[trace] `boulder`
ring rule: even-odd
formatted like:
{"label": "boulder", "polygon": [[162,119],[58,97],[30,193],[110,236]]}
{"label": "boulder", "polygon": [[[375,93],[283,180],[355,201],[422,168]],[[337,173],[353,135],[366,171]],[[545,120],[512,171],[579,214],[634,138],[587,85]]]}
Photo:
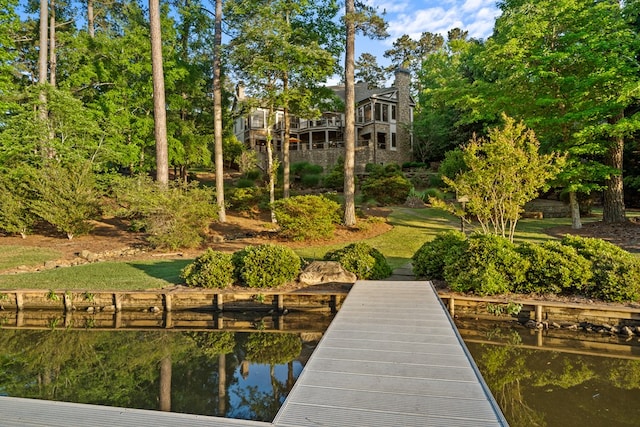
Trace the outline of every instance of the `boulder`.
{"label": "boulder", "polygon": [[299,276],[299,281],[304,284],[311,285],[315,285],[323,283],[355,283],[356,279],[357,279],[355,274],[344,269],[340,263],[335,261],[314,261],[307,266]]}

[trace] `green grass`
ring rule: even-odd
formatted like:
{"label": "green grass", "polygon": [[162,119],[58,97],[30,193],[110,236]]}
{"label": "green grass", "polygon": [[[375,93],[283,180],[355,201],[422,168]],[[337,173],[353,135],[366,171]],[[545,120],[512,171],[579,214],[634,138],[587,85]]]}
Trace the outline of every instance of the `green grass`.
{"label": "green grass", "polygon": [[58,259],[60,256],[60,252],[50,249],[16,245],[6,245],[4,246],[0,246],[0,270],[3,270],[20,266],[34,266],[41,265],[46,261]]}
{"label": "green grass", "polygon": [[[102,262],[67,268],[63,268],[34,273],[26,273],[14,275],[0,275],[0,289],[28,288],[61,290],[74,289],[103,290],[139,290],[163,287],[181,283],[179,276],[181,269],[193,260],[190,259],[131,262]],[[395,207],[387,220],[393,227],[392,231],[364,241],[382,252],[394,269],[406,265],[424,242],[429,241],[442,231],[461,228],[459,219],[440,210],[420,208]],[[47,260],[57,259],[58,255],[55,251],[17,246],[0,246],[0,268],[6,269],[20,265],[38,265]],[[516,241],[543,241],[552,238],[544,231],[551,227],[571,225],[570,218],[540,220],[526,219],[519,221],[516,234]],[[345,243],[336,245],[311,246],[295,250],[299,255],[308,260],[322,259],[327,251],[343,247]],[[599,216],[582,219],[584,223],[599,220]],[[466,230],[473,231],[476,227],[466,224]]]}
{"label": "green grass", "polygon": [[68,290],[73,289],[102,290],[141,290],[165,287],[183,282],[179,277],[180,271],[192,260],[188,259],[166,261],[114,262],[103,262],[39,272],[0,276],[0,289],[17,289],[21,288],[36,289]]}

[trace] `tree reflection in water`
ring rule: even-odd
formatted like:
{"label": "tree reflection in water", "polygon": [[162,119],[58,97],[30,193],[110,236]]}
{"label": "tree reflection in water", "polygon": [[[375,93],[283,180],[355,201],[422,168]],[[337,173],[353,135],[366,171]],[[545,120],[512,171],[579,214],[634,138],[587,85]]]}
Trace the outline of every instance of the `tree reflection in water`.
{"label": "tree reflection in water", "polygon": [[[496,328],[487,332],[483,344],[469,339],[466,343],[482,375],[512,427],[561,425],[565,427],[604,426],[608,427],[637,425],[640,415],[640,357],[628,358],[601,357],[597,355],[575,354],[575,349],[553,351],[544,349],[522,348],[522,337],[517,330]],[[493,340],[496,344],[487,344]]]}
{"label": "tree reflection in water", "polygon": [[[0,395],[148,409],[157,409],[196,414],[250,418],[271,421],[291,388],[302,366],[295,359],[300,357],[302,342],[299,335],[280,333],[239,333],[216,331],[189,332],[171,331],[136,331],[16,330],[0,329]],[[243,360],[250,370],[259,372],[261,365],[269,365],[269,378],[250,378],[249,387],[240,387],[238,382],[246,382],[242,377],[240,366]]]}

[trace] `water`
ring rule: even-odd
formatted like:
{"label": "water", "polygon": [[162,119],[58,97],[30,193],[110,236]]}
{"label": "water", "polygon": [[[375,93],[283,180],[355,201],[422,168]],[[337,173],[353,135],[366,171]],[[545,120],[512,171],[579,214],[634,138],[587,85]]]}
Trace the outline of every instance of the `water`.
{"label": "water", "polygon": [[[245,332],[202,330],[77,330],[61,328],[51,329],[12,329],[0,328],[0,395],[167,411],[268,421],[272,420],[289,392],[322,333]],[[253,322],[257,327],[264,327],[264,322]]]}
{"label": "water", "polygon": [[640,343],[636,337],[628,341],[614,337],[568,331],[531,331],[524,328],[495,323],[457,321],[460,332],[482,374],[508,421],[512,427],[538,426],[587,427],[640,426]]}
{"label": "water", "polygon": [[[111,314],[102,321],[95,315],[91,321],[77,313],[70,319],[62,315],[38,312],[38,317],[18,319],[27,329],[11,326],[18,321],[14,313],[5,313],[0,331],[0,395],[75,402],[269,421],[275,416],[331,319],[328,315],[246,317],[226,318],[205,314],[190,314],[188,320],[175,313],[171,323],[161,316],[134,319],[126,317],[116,321]],[[640,426],[640,343],[637,336],[629,341],[616,337],[562,330],[537,332],[503,322],[490,323],[457,319],[457,325],[483,376],[512,427],[529,426],[595,427]],[[232,330],[214,330],[222,325]]]}

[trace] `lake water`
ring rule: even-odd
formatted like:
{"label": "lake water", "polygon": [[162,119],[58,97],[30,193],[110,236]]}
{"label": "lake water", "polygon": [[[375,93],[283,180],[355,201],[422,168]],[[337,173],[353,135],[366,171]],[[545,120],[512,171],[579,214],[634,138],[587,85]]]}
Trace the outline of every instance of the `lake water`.
{"label": "lake water", "polygon": [[[0,328],[0,395],[95,404],[269,421],[273,419],[320,338],[322,332],[299,332],[269,331],[241,332],[200,329],[182,330],[134,330],[64,329],[20,329]],[[273,320],[269,317],[252,321],[242,320],[224,320],[228,324],[252,325],[256,329],[268,329],[271,324],[283,326],[283,320]],[[326,315],[320,315],[319,324],[326,329]]]}
{"label": "lake water", "polygon": [[[92,328],[73,329],[73,324],[87,325],[86,319],[57,320],[40,315],[38,321],[20,320],[25,325],[42,323],[50,325],[49,329],[4,327],[0,329],[0,395],[160,410],[226,417],[271,421],[291,389],[330,320],[324,313],[315,318],[277,317],[203,320],[193,319],[199,327],[186,327],[182,320],[170,323],[184,328],[166,329],[167,320],[160,318],[156,323],[162,327],[140,329],[140,322],[126,319],[120,323],[134,326],[134,330],[102,330],[90,322]],[[483,376],[512,427],[529,426],[593,427],[640,426],[640,343],[637,336],[628,341],[619,338],[564,330],[535,332],[513,324],[457,320],[458,327]],[[210,329],[210,324],[229,325],[244,331]],[[301,328],[306,325],[306,330],[282,331],[288,328]]]}
{"label": "lake water", "polygon": [[511,427],[539,426],[594,427],[640,426],[640,343],[637,336],[627,341],[618,337],[562,330],[534,331],[512,324],[481,322],[457,321],[459,330],[484,378],[501,408]]}

